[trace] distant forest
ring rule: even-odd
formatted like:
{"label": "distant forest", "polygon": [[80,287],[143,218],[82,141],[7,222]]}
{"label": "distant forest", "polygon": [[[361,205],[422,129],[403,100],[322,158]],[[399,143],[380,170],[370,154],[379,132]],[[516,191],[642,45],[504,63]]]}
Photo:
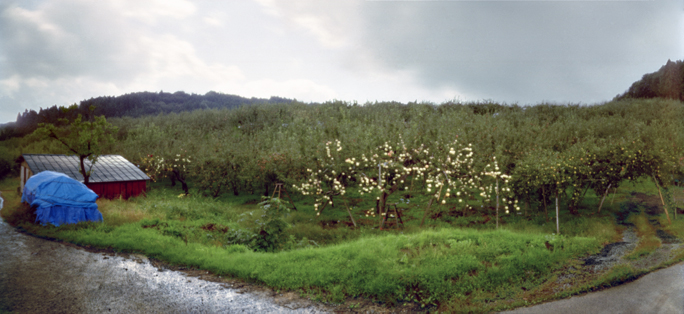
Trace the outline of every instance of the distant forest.
{"label": "distant forest", "polygon": [[629,89],[624,94],[616,96],[616,100],[631,98],[664,98],[684,101],[684,62],[679,60],[675,62],[669,61],[656,72],[643,75],[642,79],[633,83]]}
{"label": "distant forest", "polygon": [[[79,113],[87,118],[91,115],[99,116],[103,115],[107,118],[126,117],[135,118],[145,116],[193,111],[199,109],[229,109],[252,104],[261,104],[292,103],[296,100],[279,97],[263,98],[247,98],[234,95],[224,94],[211,91],[203,95],[186,93],[181,91],[173,93],[161,92],[140,92],[127,94],[119,96],[105,96],[84,100],[68,108],[78,110],[65,110],[57,105],[37,111],[27,110],[18,114],[16,122],[0,125],[0,142],[13,137],[22,137],[33,132],[37,127],[39,123],[49,123],[58,124],[61,117],[72,121]],[[669,61],[657,71],[643,75],[642,79],[633,83],[625,93],[616,96],[614,100],[649,98],[664,98],[684,101],[684,61]],[[472,108],[476,111],[489,110],[493,108]],[[95,109],[91,114],[90,108]]]}
{"label": "distant forest", "polygon": [[[42,108],[37,112],[33,110],[28,110],[18,114],[16,122],[0,125],[0,141],[15,137],[22,137],[34,131],[40,123],[50,123],[57,124],[59,119],[64,118],[72,121],[79,113],[85,117],[92,115],[99,116],[103,115],[107,118],[124,117],[137,117],[162,114],[186,112],[201,109],[226,109],[235,108],[246,104],[269,103],[289,103],[295,100],[280,97],[262,98],[249,98],[219,93],[211,91],[203,95],[195,94],[190,94],[181,91],[173,93],[140,92],[116,96],[105,96],[84,100],[77,104],[72,105],[68,111],[55,105],[48,108]],[[90,112],[91,106],[94,111]]]}

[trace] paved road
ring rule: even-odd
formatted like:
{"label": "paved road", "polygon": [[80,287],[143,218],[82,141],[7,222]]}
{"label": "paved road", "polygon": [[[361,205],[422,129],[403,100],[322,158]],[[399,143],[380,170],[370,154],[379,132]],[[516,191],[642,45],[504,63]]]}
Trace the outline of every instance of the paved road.
{"label": "paved road", "polygon": [[321,313],[323,309],[297,298],[286,300],[282,303],[271,297],[272,293],[243,293],[219,283],[201,280],[181,272],[157,269],[143,256],[136,256],[132,259],[89,252],[79,248],[37,238],[20,233],[0,219],[0,313],[11,311],[18,313],[286,313]]}
{"label": "paved road", "polygon": [[545,313],[607,313],[661,313],[665,314],[676,313],[684,313],[684,263],[680,263],[667,268],[651,273],[633,282],[601,291],[526,308],[520,308],[516,310],[502,313],[526,314]]}

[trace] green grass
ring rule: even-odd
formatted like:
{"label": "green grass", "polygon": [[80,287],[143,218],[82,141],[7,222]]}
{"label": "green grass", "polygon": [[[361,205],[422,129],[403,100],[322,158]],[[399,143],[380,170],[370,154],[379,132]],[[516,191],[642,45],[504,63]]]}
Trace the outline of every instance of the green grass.
{"label": "green grass", "polygon": [[[449,203],[431,208],[424,227],[418,226],[426,208],[427,197],[415,196],[406,201],[405,195],[393,195],[389,203],[398,203],[405,223],[401,228],[393,225],[385,230],[378,230],[379,218],[365,217],[365,211],[373,207],[375,203],[360,198],[350,190],[348,200],[358,227],[349,227],[350,218],[343,204],[326,208],[321,216],[316,217],[312,200],[300,195],[292,195],[298,210],[289,212],[283,219],[290,225],[285,231],[286,242],[278,253],[253,252],[250,243],[262,213],[258,195],[222,196],[218,198],[202,197],[195,193],[179,199],[180,190],[168,187],[168,183],[154,183],[147,196],[123,200],[97,200],[104,217],[104,223],[83,223],[58,227],[31,224],[29,207],[20,205],[16,192],[6,194],[2,217],[34,234],[80,244],[129,252],[137,252],[175,264],[209,270],[219,275],[229,276],[279,289],[297,290],[328,302],[343,302],[346,298],[365,297],[390,305],[412,303],[440,310],[469,309],[476,312],[495,310],[521,303],[515,300],[525,291],[539,291],[544,284],[553,281],[556,271],[575,262],[578,257],[597,252],[601,245],[620,239],[620,231],[614,216],[629,189],[648,190],[648,184],[623,186],[612,202],[608,198],[600,214],[595,213],[600,199],[589,192],[576,217],[563,209],[560,214],[561,235],[556,235],[555,210],[549,209],[549,222],[539,205],[523,213],[501,214],[500,229],[495,230],[492,210],[488,209],[462,214]],[[588,289],[613,284],[639,272],[617,269],[581,288]],[[0,181],[0,189],[12,190],[18,179]],[[668,228],[681,237],[683,219]],[[639,234],[647,241],[647,230]],[[641,218],[632,216],[638,227]]]}
{"label": "green grass", "polygon": [[637,215],[632,215],[628,221],[634,224],[638,235],[640,239],[635,249],[630,253],[625,256],[625,258],[633,260],[650,254],[662,245],[661,240],[656,235],[656,230],[654,226],[649,223],[647,215],[644,213]]}
{"label": "green grass", "polygon": [[[262,283],[278,289],[320,289],[331,293],[330,300],[346,296],[365,296],[391,303],[412,301],[434,306],[456,296],[476,295],[538,282],[569,259],[599,249],[598,241],[591,238],[520,234],[505,230],[483,232],[478,230],[458,229],[429,230],[407,235],[396,234],[368,237],[315,249],[304,249],[273,253],[255,253],[240,245],[220,247],[188,242],[173,232],[161,232],[154,228],[143,228],[145,223],[127,224],[110,231],[102,224],[80,224],[80,228],[63,228],[45,227],[47,235],[75,243],[100,247],[113,247],[118,250],[138,252],[173,263],[209,270],[221,275],[226,275]],[[167,230],[180,227],[171,225]]]}

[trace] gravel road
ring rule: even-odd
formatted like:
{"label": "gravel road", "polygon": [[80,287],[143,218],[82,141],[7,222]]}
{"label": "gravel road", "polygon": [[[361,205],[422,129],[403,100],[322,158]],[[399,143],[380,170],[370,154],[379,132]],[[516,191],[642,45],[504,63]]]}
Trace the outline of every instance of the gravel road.
{"label": "gravel road", "polygon": [[290,293],[286,295],[278,295],[269,290],[245,292],[232,288],[229,283],[207,281],[200,279],[203,272],[188,273],[159,268],[143,256],[137,255],[122,256],[109,253],[93,253],[74,246],[32,237],[21,233],[0,219],[0,312],[27,313],[323,313],[330,310]]}

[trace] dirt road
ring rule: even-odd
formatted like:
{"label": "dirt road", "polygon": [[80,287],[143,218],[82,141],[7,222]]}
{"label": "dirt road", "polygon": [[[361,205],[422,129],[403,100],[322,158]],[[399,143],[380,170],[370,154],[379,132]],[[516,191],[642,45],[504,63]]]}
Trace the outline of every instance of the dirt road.
{"label": "dirt road", "polygon": [[0,219],[0,312],[27,313],[323,313],[325,309],[306,300],[290,296],[275,295],[270,291],[243,293],[223,283],[206,281],[182,272],[160,269],[143,256],[132,255],[127,258],[113,254],[93,253],[73,246],[40,239],[20,233]]}

